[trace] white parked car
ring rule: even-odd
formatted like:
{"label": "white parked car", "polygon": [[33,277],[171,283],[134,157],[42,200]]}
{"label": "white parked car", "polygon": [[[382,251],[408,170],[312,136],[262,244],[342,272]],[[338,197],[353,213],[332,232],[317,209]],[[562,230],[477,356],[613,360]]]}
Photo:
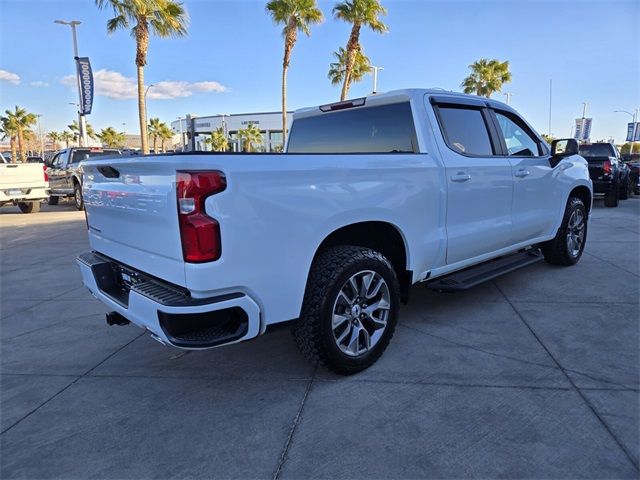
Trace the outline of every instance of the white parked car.
{"label": "white parked car", "polygon": [[41,201],[47,199],[49,195],[49,187],[48,178],[45,165],[42,163],[9,163],[0,152],[0,206],[4,206],[8,204],[17,205],[23,213],[30,213],[39,212]]}
{"label": "white parked car", "polygon": [[114,312],[106,316],[109,324],[133,323],[148,330],[161,343],[187,349],[201,349],[248,340],[266,332],[273,325],[293,320],[294,337],[305,356],[343,375],[358,372],[372,365],[387,347],[395,329],[400,302],[408,299],[411,284],[422,282],[437,290],[460,290],[544,258],[552,264],[573,265],[580,259],[585,245],[592,192],[586,160],[578,155],[575,140],[555,141],[552,150],[521,116],[506,104],[489,99],[434,90],[409,89],[296,111],[285,154],[184,154],[94,160],[84,164],[84,196],[92,251],[78,257],[84,284]]}

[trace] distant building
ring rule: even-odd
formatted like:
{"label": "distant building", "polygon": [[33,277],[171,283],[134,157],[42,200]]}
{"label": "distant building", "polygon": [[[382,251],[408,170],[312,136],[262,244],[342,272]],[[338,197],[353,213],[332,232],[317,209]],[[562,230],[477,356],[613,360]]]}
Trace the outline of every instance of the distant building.
{"label": "distant building", "polygon": [[[226,132],[231,151],[237,152],[243,150],[238,135],[238,130],[244,128],[253,123],[262,133],[263,141],[261,145],[255,145],[254,151],[270,152],[275,151],[282,146],[282,112],[260,112],[256,113],[248,113],[224,115],[220,114],[211,116],[197,116],[189,114],[184,118],[171,122],[171,128],[179,136],[176,148],[180,150],[180,136],[182,136],[185,151],[202,151],[211,150],[210,146],[205,144],[205,140],[210,137],[212,131],[221,128]],[[288,128],[290,128],[293,112],[288,112],[287,118]]]}

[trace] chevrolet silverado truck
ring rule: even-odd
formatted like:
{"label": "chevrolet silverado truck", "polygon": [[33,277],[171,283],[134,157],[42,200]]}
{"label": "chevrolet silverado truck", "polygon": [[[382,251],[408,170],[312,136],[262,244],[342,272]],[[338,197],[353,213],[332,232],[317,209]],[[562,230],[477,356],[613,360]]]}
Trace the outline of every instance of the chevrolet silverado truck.
{"label": "chevrolet silverado truck", "polygon": [[407,89],[296,111],[285,154],[196,153],[98,159],[85,162],[83,191],[91,250],[77,257],[85,286],[112,311],[106,316],[109,324],[133,323],[149,331],[161,343],[185,349],[201,349],[253,339],[280,323],[291,321],[294,338],[305,357],[341,374],[354,374],[372,365],[387,347],[396,327],[400,303],[408,300],[411,285],[420,282],[437,291],[458,291],[540,260],[569,267],[580,260],[585,244],[593,193],[586,160],[579,156],[576,140],[556,140],[550,147],[516,111],[499,101],[437,90]]}
{"label": "chevrolet silverado truck", "polygon": [[18,206],[22,213],[35,213],[40,210],[41,202],[47,199],[49,190],[48,179],[46,168],[42,163],[9,163],[0,152],[0,206],[4,206],[9,204]]}
{"label": "chevrolet silverado truck", "polygon": [[82,194],[82,167],[81,162],[90,158],[112,156],[121,156],[119,149],[113,149],[97,147],[72,147],[57,152],[48,163],[49,168],[48,171],[51,190],[48,205],[57,205],[60,197],[64,197],[73,198],[75,206],[78,210],[82,210],[84,206]]}
{"label": "chevrolet silverado truck", "polygon": [[617,207],[620,200],[626,200],[633,191],[633,187],[630,175],[630,169],[622,160],[620,154],[615,146],[610,143],[593,143],[579,145],[579,153],[588,163],[589,172],[592,181],[595,194],[603,194],[605,207]]}

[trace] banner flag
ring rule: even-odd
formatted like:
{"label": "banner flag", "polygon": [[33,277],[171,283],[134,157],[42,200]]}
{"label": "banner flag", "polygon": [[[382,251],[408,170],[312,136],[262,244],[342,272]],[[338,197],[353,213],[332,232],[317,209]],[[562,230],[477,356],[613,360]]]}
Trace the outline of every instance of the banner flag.
{"label": "banner flag", "polygon": [[92,106],[94,93],[94,81],[91,66],[88,57],[80,57],[76,59],[77,67],[77,73],[80,85],[80,96],[81,98],[80,113],[85,114],[90,114],[92,110]]}

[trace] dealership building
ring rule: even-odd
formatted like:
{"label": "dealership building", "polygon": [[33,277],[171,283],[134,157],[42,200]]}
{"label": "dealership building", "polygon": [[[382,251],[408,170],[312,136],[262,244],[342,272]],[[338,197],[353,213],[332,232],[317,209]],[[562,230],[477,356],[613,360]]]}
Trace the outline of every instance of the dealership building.
{"label": "dealership building", "polygon": [[[238,137],[238,130],[246,128],[252,123],[261,131],[263,140],[261,145],[254,145],[254,151],[270,152],[275,151],[282,146],[282,113],[278,112],[245,113],[239,114],[220,114],[209,116],[197,116],[193,114],[187,114],[185,118],[180,117],[171,123],[172,130],[181,138],[185,151],[206,151],[212,148],[204,142],[217,129],[221,127],[229,139],[230,151],[242,151],[241,143]],[[293,112],[288,112],[287,119],[287,130],[291,125]],[[176,148],[180,150],[180,140]]]}

